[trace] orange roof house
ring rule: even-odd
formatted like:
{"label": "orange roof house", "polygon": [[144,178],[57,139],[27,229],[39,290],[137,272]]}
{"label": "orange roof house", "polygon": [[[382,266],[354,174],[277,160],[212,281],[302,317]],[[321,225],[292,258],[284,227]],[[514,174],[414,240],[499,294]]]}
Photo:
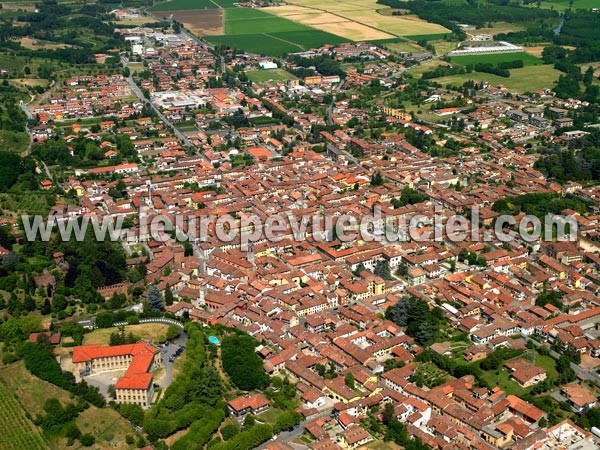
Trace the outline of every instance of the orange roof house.
{"label": "orange roof house", "polygon": [[269,405],[268,399],[262,393],[257,393],[248,397],[243,396],[235,398],[228,403],[228,407],[233,414],[237,416],[242,416],[249,413],[256,414],[267,409]]}
{"label": "orange roof house", "polygon": [[118,380],[115,386],[118,403],[134,403],[146,407],[150,406],[153,393],[152,386],[152,369],[161,362],[160,352],[156,347],[144,342],[108,347],[101,346],[97,344],[74,347],[72,361],[75,367],[76,375],[83,376],[95,373],[126,369],[125,375]]}

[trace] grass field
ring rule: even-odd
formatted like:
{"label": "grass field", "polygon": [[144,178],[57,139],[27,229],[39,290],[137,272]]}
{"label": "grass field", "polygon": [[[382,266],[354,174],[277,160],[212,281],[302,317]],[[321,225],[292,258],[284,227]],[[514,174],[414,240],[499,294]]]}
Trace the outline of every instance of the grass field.
{"label": "grass field", "polygon": [[11,131],[5,130],[0,130],[0,150],[11,151],[18,153],[20,153],[24,151],[29,143],[29,137],[26,132]]}
{"label": "grass field", "polygon": [[525,52],[517,52],[515,53],[489,54],[485,55],[476,55],[456,56],[450,58],[451,62],[460,65],[474,65],[478,63],[486,63],[497,64],[503,62],[522,60],[525,67],[527,66],[543,64],[541,60],[532,54]]}
{"label": "grass field", "polygon": [[212,9],[220,7],[216,3],[209,0],[172,0],[168,1],[159,3],[148,9],[148,11],[169,11],[184,10],[207,9]]}
{"label": "grass field", "polygon": [[511,91],[516,92],[533,92],[547,88],[552,88],[555,83],[562,72],[554,69],[552,65],[538,65],[515,69],[510,70],[511,76],[508,78],[501,77],[491,74],[474,72],[469,74],[462,74],[439,78],[434,80],[444,86],[448,84],[458,86],[469,80],[473,80],[477,82],[487,82],[494,86],[502,85]]}
{"label": "grass field", "polygon": [[246,74],[250,80],[256,83],[264,83],[270,81],[284,81],[295,78],[292,74],[282,69],[275,69],[273,70],[268,70],[250,71],[246,72]]}
{"label": "grass field", "polygon": [[[150,323],[146,324],[130,325],[125,327],[125,333],[127,334],[131,332],[142,339],[157,342],[166,333],[168,326],[164,324],[154,323]],[[113,326],[112,328],[98,329],[84,335],[83,344],[86,345],[94,344],[109,345],[110,334],[118,330]]]}
{"label": "grass field", "polygon": [[[546,0],[541,2],[540,7],[547,9],[553,9],[557,11],[564,11],[570,8],[569,0]],[[589,9],[596,8],[600,7],[598,0],[574,0],[573,7],[571,7],[575,10],[580,9]],[[529,6],[533,7],[537,7],[537,4],[533,3]]]}
{"label": "grass field", "polygon": [[0,382],[0,449],[25,450],[43,450],[47,448],[47,444],[38,429],[25,415],[25,411],[4,383]]}

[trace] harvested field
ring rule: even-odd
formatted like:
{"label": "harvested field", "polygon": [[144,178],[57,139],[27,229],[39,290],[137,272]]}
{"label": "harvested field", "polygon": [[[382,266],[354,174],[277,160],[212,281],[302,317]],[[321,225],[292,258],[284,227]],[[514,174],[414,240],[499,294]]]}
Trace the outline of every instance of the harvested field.
{"label": "harvested field", "polygon": [[165,19],[173,14],[173,19],[183,24],[186,29],[199,36],[223,34],[224,30],[223,23],[223,10],[214,8],[216,9],[196,10],[184,10],[162,11],[156,11],[154,14],[159,17]]}
{"label": "harvested field", "polygon": [[293,6],[275,7],[265,8],[268,12],[305,25],[314,27],[326,32],[340,36],[350,40],[357,41],[387,39],[393,38],[393,35],[383,32],[332,13],[325,13],[308,8]]}

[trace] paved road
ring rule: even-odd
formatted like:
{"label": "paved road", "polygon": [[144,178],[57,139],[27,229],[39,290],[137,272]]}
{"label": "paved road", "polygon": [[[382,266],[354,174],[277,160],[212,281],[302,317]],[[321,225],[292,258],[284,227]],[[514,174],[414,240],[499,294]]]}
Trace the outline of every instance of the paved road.
{"label": "paved road", "polygon": [[[171,343],[168,343],[166,347],[161,350],[161,355],[165,369],[165,375],[162,379],[159,384],[161,388],[166,389],[170,384],[172,380],[172,370],[174,362],[173,363],[169,362],[169,358],[174,355],[179,346],[186,346],[188,339],[187,333],[182,330],[180,336]],[[175,358],[182,357],[179,356]]]}
{"label": "paved road", "polygon": [[[304,421],[297,425],[293,430],[289,431],[285,431],[278,434],[275,440],[285,442],[289,444],[300,437],[304,432],[307,424],[318,418],[330,416],[333,409],[329,408],[322,411],[312,418]],[[268,442],[256,448],[257,449],[263,448]]]}

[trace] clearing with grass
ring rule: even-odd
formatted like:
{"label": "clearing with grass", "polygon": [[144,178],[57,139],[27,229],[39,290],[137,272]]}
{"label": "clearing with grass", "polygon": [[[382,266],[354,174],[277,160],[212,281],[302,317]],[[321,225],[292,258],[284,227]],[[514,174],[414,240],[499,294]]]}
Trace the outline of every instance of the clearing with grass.
{"label": "clearing with grass", "polygon": [[464,66],[469,65],[474,65],[479,63],[484,64],[486,63],[495,64],[506,62],[519,61],[517,60],[523,61],[523,66],[540,65],[544,63],[541,60],[532,54],[525,52],[517,52],[513,53],[488,54],[476,55],[455,56],[450,58],[450,62]]}
{"label": "clearing with grass", "polygon": [[494,86],[505,86],[509,91],[522,93],[525,92],[533,92],[552,87],[562,73],[554,68],[552,65],[536,65],[510,70],[510,77],[506,78],[491,74],[485,73],[474,72],[467,74],[454,75],[433,79],[438,83],[444,86],[449,84],[455,86],[461,86],[465,81],[472,80],[478,82],[486,82]]}

